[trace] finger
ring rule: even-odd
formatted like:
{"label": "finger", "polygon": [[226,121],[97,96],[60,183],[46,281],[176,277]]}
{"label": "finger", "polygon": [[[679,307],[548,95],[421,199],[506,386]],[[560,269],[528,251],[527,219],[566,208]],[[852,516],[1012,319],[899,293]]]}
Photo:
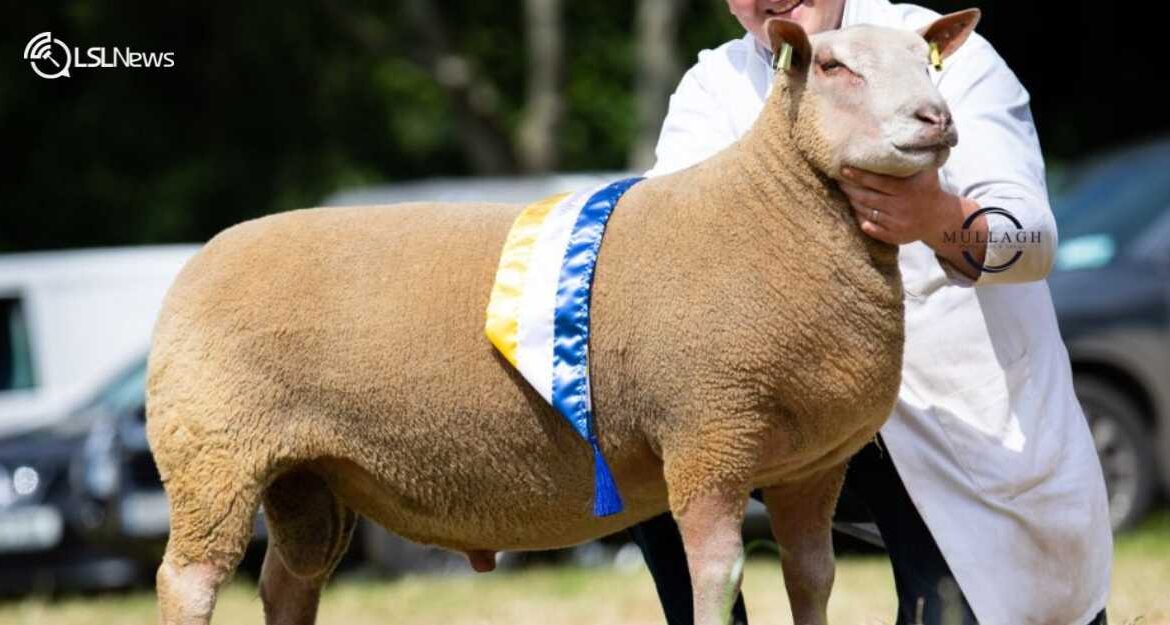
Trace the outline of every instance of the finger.
{"label": "finger", "polygon": [[870,172],[849,167],[842,168],[842,174],[848,181],[885,195],[896,195],[901,192],[906,184],[905,179]]}
{"label": "finger", "polygon": [[907,234],[905,226],[901,221],[893,219],[880,211],[875,215],[872,209],[867,207],[854,207],[854,215],[863,232],[888,243],[897,244],[906,243],[915,239]]}
{"label": "finger", "polygon": [[859,224],[865,221],[869,221],[878,222],[880,219],[880,212],[876,215],[870,207],[853,203],[852,209]]}
{"label": "finger", "polygon": [[854,204],[861,204],[881,210],[892,208],[890,200],[891,196],[879,193],[864,187],[851,184],[843,181],[840,185],[847,198]]}
{"label": "finger", "polygon": [[897,245],[894,235],[881,225],[867,219],[860,220],[860,227],[865,234],[871,237],[884,242]]}
{"label": "finger", "polygon": [[888,213],[879,209],[876,215],[874,214],[873,207],[862,205],[855,205],[852,207],[856,217],[859,222],[863,220],[873,222],[879,225],[885,230],[899,237],[903,235],[908,228],[908,224],[907,220],[898,215]]}

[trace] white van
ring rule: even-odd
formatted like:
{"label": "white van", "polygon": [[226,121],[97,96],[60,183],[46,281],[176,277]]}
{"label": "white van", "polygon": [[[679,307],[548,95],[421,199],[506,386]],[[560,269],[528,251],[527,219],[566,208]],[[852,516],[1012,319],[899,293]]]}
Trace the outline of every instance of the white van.
{"label": "white van", "polygon": [[94,394],[113,375],[148,351],[152,329],[165,292],[185,262],[199,249],[199,245],[170,245],[126,248],[107,248],[0,255],[0,437],[11,435],[66,416]]}

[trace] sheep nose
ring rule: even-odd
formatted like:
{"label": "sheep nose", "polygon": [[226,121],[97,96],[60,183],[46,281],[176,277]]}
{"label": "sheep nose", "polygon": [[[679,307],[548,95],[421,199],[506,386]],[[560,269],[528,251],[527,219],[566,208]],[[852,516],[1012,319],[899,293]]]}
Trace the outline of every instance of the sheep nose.
{"label": "sheep nose", "polygon": [[945,131],[949,128],[952,122],[950,115],[946,108],[933,104],[928,104],[919,108],[915,113],[915,118],[924,123],[929,125],[936,126],[941,130]]}

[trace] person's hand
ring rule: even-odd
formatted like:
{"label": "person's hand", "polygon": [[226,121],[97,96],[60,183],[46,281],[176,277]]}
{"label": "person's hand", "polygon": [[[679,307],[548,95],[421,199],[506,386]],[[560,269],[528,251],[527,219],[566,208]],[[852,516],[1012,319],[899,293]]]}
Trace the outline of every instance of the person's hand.
{"label": "person's hand", "polygon": [[929,243],[935,239],[941,239],[942,233],[954,224],[956,214],[961,210],[957,197],[945,192],[940,186],[937,169],[929,168],[907,178],[899,178],[846,167],[841,171],[846,180],[840,182],[840,186],[850,201],[863,232],[874,238],[892,244],[899,245],[921,240]]}
{"label": "person's hand", "polygon": [[840,181],[840,186],[850,202],[863,232],[876,239],[896,245],[922,241],[969,276],[979,273],[962,258],[964,248],[981,264],[985,256],[987,232],[987,224],[984,217],[977,218],[971,225],[970,230],[976,243],[965,248],[945,241],[945,233],[959,233],[967,216],[979,210],[979,205],[972,200],[951,194],[941,188],[937,169],[929,168],[909,177],[901,178],[846,167],[841,171],[845,180]]}

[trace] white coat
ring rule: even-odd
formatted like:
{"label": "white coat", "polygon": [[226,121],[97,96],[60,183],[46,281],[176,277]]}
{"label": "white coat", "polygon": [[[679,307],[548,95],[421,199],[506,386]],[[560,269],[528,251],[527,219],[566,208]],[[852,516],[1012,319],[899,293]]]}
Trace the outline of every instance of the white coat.
{"label": "white coat", "polygon": [[[984,273],[972,282],[919,242],[901,246],[898,254],[904,282],[906,331],[903,377],[898,402],[881,435],[908,491],[982,625],[1085,625],[1106,605],[1111,570],[1112,538],[1103,476],[1087,424],[1073,391],[1069,359],[1060,336],[1045,278],[1053,262],[1057,233],[1047,198],[1044,166],[1029,106],[1029,94],[985,38],[974,35],[931,76],[951,109],[961,139],[939,174],[944,189],[980,203],[1008,209],[1027,229],[1041,232],[1040,242],[1026,248],[1019,261],[1001,273]],[[761,110],[772,80],[768,51],[751,34],[702,53],[674,92],[656,150],[657,160],[650,176],[681,170],[711,156],[744,135]],[[939,15],[922,7],[879,0],[846,0],[842,26],[863,23],[917,30]],[[988,246],[986,266],[1002,265],[1015,251]],[[1002,218],[988,218],[993,236],[1016,228]]]}

